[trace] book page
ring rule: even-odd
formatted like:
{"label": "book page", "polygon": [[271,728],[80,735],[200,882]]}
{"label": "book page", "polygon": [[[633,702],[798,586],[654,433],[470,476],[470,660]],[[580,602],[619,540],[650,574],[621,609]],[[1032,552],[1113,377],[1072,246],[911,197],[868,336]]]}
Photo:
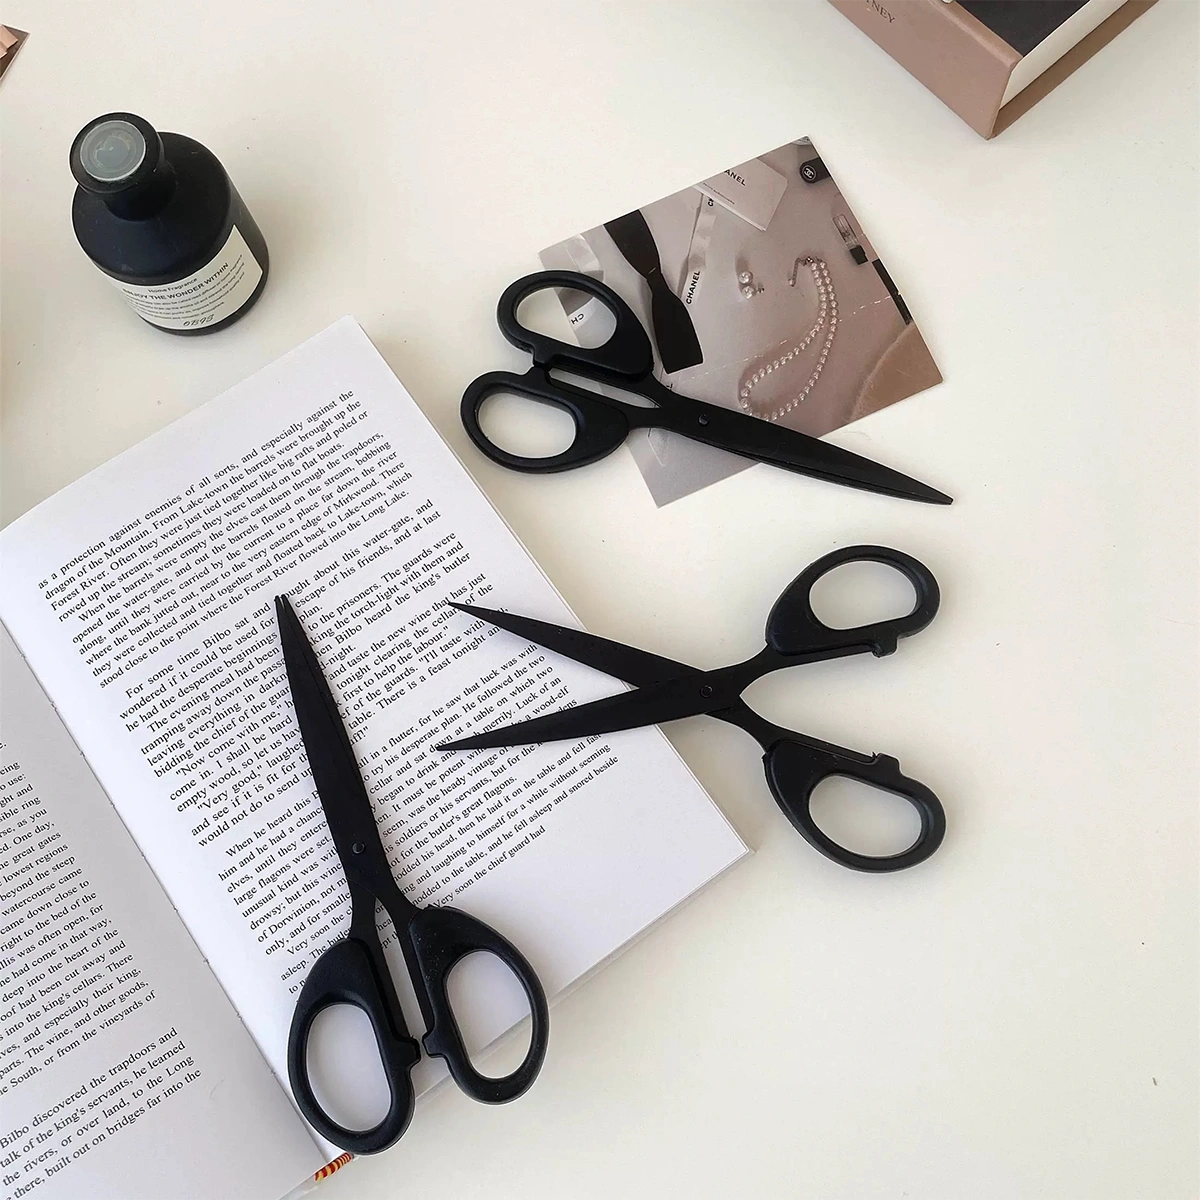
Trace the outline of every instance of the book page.
{"label": "book page", "polygon": [[324,1161],[67,732],[5,632],[0,628],[0,1118],[0,1197],[159,1197],[279,1197],[320,1167]]}
{"label": "book page", "polygon": [[[506,607],[551,621],[572,621],[569,610],[419,411],[356,324],[346,318],[241,385],[57,495],[4,531],[0,611],[280,1078],[294,998],[316,954],[349,928],[349,896],[295,724],[273,610],[273,596],[288,593],[313,642],[352,737],[394,871],[410,898],[421,904],[451,902],[499,929],[525,953],[553,997],[745,853],[744,846],[657,729],[638,730],[598,739],[471,754],[439,754],[433,745],[471,730],[597,697],[622,686],[450,609],[448,598]],[[524,999],[496,963],[458,1013],[470,1045],[485,1046],[526,1014]],[[413,1031],[423,1031],[396,945],[389,955]],[[441,1070],[422,1063],[415,1078],[426,1088]]]}

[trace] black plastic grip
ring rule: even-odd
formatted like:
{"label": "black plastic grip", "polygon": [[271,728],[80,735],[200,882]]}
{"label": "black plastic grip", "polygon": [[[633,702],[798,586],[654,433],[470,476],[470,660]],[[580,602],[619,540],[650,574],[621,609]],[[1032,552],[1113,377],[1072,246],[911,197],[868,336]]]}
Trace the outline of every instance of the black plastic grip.
{"label": "black plastic grip", "polygon": [[[539,370],[524,375],[501,372],[488,373],[474,380],[464,392],[460,412],[463,425],[474,444],[484,455],[501,466],[526,473],[553,473],[589,464],[607,456],[623,443],[633,425],[623,406],[563,382],[551,381]],[[496,444],[483,430],[480,420],[481,408],[490,396],[509,393],[561,409],[570,415],[575,425],[575,434],[570,446],[558,454],[540,457],[517,455]]]}
{"label": "black plastic grip", "polygon": [[[877,657],[894,652],[900,639],[924,629],[936,615],[940,602],[940,591],[933,573],[918,560],[900,551],[878,545],[854,545],[831,552],[812,563],[790,584],[773,607],[767,621],[766,640],[771,649],[786,656],[798,655],[810,661],[868,650]],[[891,567],[906,577],[913,586],[916,598],[913,609],[906,615],[854,628],[842,629],[829,627],[816,616],[811,603],[811,591],[820,578],[840,565],[857,561],[875,562]]]}
{"label": "black plastic grip", "polygon": [[[422,908],[413,918],[406,934],[420,979],[414,978],[428,1028],[422,1041],[427,1054],[444,1059],[456,1084],[466,1094],[484,1103],[503,1103],[519,1097],[532,1085],[543,1063],[548,1045],[549,1019],[546,997],[532,966],[506,938],[482,922],[458,910],[445,907]],[[530,1009],[532,1027],[529,1048],[521,1065],[504,1077],[487,1077],[474,1069],[448,996],[447,985],[451,969],[462,959],[475,952],[489,953],[501,960],[522,984]]]}
{"label": "black plastic grip", "polygon": [[[641,380],[653,370],[653,351],[646,332],[632,311],[616,292],[598,279],[571,271],[544,271],[522,277],[504,290],[497,304],[497,322],[502,333],[511,344],[530,353],[535,367],[545,369],[579,367],[617,382]],[[518,321],[517,311],[522,302],[534,293],[552,287],[561,287],[581,292],[599,299],[611,312],[615,321],[614,331],[600,347],[589,348],[571,344],[527,328]]]}
{"label": "black plastic grip", "polygon": [[[371,948],[357,938],[347,938],[334,943],[316,960],[300,993],[290,1029],[287,1056],[288,1073],[295,1100],[307,1121],[327,1140],[357,1155],[385,1150],[403,1135],[413,1115],[415,1097],[409,1073],[421,1054],[416,1040],[408,1035],[388,969]],[[376,1126],[359,1132],[336,1123],[321,1107],[310,1084],[307,1062],[308,1041],[314,1019],[324,1010],[338,1004],[350,1004],[367,1014],[374,1033],[390,1095],[388,1112]]]}
{"label": "black plastic grip", "polygon": [[[764,767],[768,784],[779,806],[800,834],[822,854],[843,866],[865,872],[892,872],[911,867],[929,858],[939,848],[946,831],[946,817],[940,801],[928,787],[903,775],[897,759],[884,755],[867,756],[794,735],[777,740],[764,752]],[[848,849],[830,838],[816,823],[811,812],[812,793],[821,781],[838,774],[903,798],[916,809],[920,819],[920,832],[912,845],[900,853],[889,855],[866,855]]]}

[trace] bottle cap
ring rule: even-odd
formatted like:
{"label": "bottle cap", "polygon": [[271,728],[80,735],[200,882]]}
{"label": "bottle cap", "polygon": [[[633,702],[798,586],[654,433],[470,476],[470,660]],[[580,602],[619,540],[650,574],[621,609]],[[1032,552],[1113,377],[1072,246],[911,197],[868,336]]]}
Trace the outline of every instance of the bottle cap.
{"label": "bottle cap", "polygon": [[96,195],[111,196],[138,186],[152,178],[163,160],[163,147],[158,134],[148,122],[131,113],[107,113],[88,123],[75,138],[70,153],[70,162],[73,175],[81,188]]}

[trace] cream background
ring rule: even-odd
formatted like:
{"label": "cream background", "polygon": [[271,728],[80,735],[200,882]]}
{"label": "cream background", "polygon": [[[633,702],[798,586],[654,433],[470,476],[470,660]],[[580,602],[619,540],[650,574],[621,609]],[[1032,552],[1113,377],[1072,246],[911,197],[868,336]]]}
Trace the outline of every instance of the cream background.
{"label": "cream background", "polygon": [[[669,728],[672,739],[757,854],[556,1009],[547,1070],[521,1102],[491,1110],[445,1090],[391,1153],[347,1168],[319,1193],[328,1200],[666,1197],[1183,1198],[1197,1194],[1196,4],[1163,0],[995,142],[984,142],[825,3],[468,4],[7,0],[3,17],[32,35],[0,87],[3,496],[9,518],[351,311],[591,629],[707,667],[758,647],[767,606],[800,567],[835,545],[873,539],[917,554],[939,574],[945,602],[933,626],[886,661],[848,660],[773,677],[750,694],[769,717],[847,745],[891,752],[942,795],[952,821],[944,848],[924,868],[883,880],[841,872],[810,851],[773,807],[746,735],[700,719]],[[494,328],[496,297],[547,245],[802,133],[811,135],[911,306],[947,382],[831,436],[951,491],[951,509],[905,505],[757,467],[658,511],[624,450],[589,469],[543,479],[502,471],[475,454],[456,418],[462,386],[478,372],[521,363]],[[72,242],[67,148],[88,118],[122,106],[204,141],[222,158],[268,239],[273,271],[260,305],[242,322],[210,338],[177,339],[140,325]]]}

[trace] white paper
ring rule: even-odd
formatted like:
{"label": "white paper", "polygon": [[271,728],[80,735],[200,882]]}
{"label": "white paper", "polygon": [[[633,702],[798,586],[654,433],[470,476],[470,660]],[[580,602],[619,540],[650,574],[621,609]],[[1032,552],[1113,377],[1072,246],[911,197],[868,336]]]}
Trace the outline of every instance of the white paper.
{"label": "white paper", "polygon": [[129,835],[9,638],[0,627],[0,996],[0,1197],[23,1197],[206,1200],[216,1195],[275,1199],[320,1168],[322,1155],[213,977]]}
{"label": "white paper", "polygon": [[787,180],[781,173],[757,158],[740,164],[706,180],[697,186],[700,191],[760,230],[766,230],[787,188]]}
{"label": "white paper", "polygon": [[[265,370],[46,502],[3,532],[0,610],[280,1079],[295,994],[317,952],[348,928],[349,899],[295,728],[270,601],[278,592],[292,595],[348,723],[393,865],[414,900],[456,903],[507,935],[528,957],[553,997],[745,853],[745,847],[658,731],[639,730],[579,745],[552,744],[492,755],[435,755],[432,744],[511,713],[591,699],[616,689],[614,682],[473,622],[441,603],[449,594],[569,623],[566,606],[427,422],[355,323],[346,318]],[[524,1015],[524,1004],[501,970],[460,1013],[469,1043],[486,1045]],[[148,656],[102,688],[108,662]],[[412,1030],[421,1032],[420,1014],[401,988]],[[424,1062],[415,1076],[422,1090],[439,1076]],[[131,588],[115,607],[100,591]],[[393,944],[393,974],[407,978]],[[208,580],[199,602],[194,579]]]}

